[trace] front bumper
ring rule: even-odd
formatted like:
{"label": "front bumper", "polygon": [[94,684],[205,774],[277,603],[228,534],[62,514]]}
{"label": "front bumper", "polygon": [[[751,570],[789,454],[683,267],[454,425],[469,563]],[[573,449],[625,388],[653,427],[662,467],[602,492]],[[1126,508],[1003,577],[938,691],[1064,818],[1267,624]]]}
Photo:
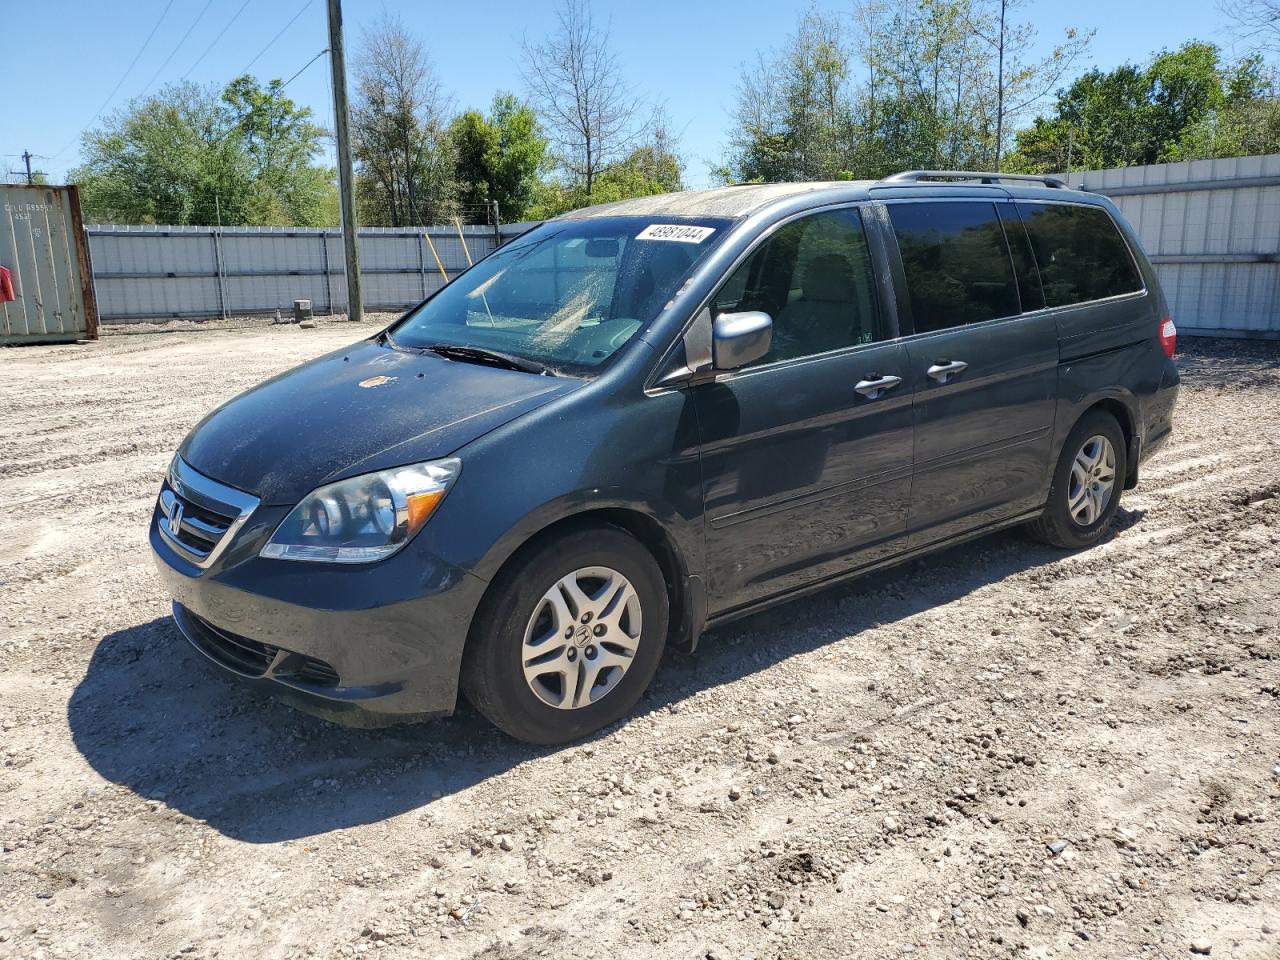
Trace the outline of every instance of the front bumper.
{"label": "front bumper", "polygon": [[150,543],[159,574],[174,602],[174,621],[188,641],[220,668],[311,712],[351,725],[374,725],[444,715],[454,711],[463,648],[472,617],[486,586],[483,580],[409,547],[387,560],[365,566],[316,564],[262,559],[256,554],[279,518],[254,517],[221,558],[205,570],[190,564],[158,531],[159,509],[151,522]]}

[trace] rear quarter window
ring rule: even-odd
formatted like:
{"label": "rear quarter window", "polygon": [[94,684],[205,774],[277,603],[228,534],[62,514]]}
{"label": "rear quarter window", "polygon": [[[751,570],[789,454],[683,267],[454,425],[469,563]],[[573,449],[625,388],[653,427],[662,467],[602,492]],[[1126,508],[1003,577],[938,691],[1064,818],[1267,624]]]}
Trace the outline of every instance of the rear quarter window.
{"label": "rear quarter window", "polygon": [[1046,304],[1050,307],[1065,306],[1137,292],[1144,287],[1128,246],[1109,214],[1102,208],[1075,204],[1018,202],[1017,207],[1024,222],[1038,268]]}

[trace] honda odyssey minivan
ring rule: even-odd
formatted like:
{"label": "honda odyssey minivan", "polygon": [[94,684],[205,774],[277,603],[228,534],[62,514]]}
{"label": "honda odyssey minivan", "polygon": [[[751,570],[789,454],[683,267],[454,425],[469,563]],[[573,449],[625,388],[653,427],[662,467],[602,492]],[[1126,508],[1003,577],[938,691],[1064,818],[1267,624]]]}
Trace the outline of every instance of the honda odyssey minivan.
{"label": "honda odyssey minivan", "polygon": [[564,214],[504,245],[375,336],[277,376],[211,412],[182,442],[162,485],[149,536],[181,633],[218,665],[333,719],[365,723],[449,714],[461,691],[478,711],[511,736],[538,743],[568,742],[625,716],[652,680],[666,644],[694,646],[705,628],[890,564],[1018,523],[1056,547],[1084,549],[1106,537],[1123,492],[1138,483],[1140,463],[1169,437],[1177,384],[1173,324],[1155,275],[1132,231],[1109,200],[1040,177],[917,171],[874,182],[747,185],[628,200]]}

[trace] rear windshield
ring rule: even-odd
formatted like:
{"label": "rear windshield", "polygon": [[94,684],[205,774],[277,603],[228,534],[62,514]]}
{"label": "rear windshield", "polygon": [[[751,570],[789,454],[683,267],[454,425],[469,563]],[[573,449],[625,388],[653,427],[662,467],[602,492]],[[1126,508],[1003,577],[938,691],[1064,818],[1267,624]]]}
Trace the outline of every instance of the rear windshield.
{"label": "rear windshield", "polygon": [[410,348],[446,346],[477,348],[529,359],[557,371],[588,372],[607,361],[659,313],[695,267],[723,237],[732,221],[719,219],[608,217],[548,222],[494,252],[406,316],[392,332],[397,345]]}

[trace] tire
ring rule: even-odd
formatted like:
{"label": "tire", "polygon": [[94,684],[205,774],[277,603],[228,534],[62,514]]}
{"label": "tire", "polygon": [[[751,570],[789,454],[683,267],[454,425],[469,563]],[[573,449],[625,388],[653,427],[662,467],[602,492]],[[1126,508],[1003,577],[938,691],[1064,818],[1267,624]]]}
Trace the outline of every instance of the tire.
{"label": "tire", "polygon": [[518,740],[544,745],[567,743],[596,731],[628,713],[652,681],[666,644],[670,602],[661,570],[649,551],[631,536],[615,528],[601,526],[574,530],[544,541],[513,560],[493,581],[477,614],[463,659],[461,688],[468,701],[496,727]]}
{"label": "tire", "polygon": [[[1064,549],[1080,549],[1092,546],[1104,538],[1110,529],[1118,508],[1127,468],[1127,449],[1123,432],[1113,416],[1102,411],[1091,411],[1080,419],[1067,437],[1054,473],[1047,504],[1043,514],[1027,526],[1031,535],[1044,542]],[[1100,493],[1093,489],[1095,483],[1104,486],[1107,474],[1106,455],[1100,440],[1110,445],[1110,487],[1106,491],[1105,504],[1098,508]],[[1086,489],[1082,498],[1080,480],[1087,475]],[[1093,453],[1097,453],[1100,460],[1094,460]]]}

